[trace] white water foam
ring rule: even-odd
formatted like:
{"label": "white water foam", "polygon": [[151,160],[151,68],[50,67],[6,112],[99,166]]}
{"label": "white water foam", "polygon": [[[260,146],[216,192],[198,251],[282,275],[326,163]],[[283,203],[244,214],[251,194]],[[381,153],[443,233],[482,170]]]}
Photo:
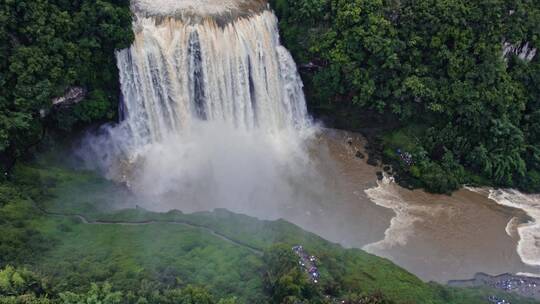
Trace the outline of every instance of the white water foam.
{"label": "white water foam", "polygon": [[379,251],[391,249],[396,246],[405,246],[409,238],[414,235],[414,224],[423,221],[422,214],[431,213],[438,209],[435,207],[428,207],[412,204],[406,201],[399,192],[401,190],[392,177],[385,175],[382,181],[379,181],[377,187],[365,190],[365,192],[372,201],[379,206],[393,210],[396,215],[392,219],[389,227],[385,232],[385,238],[380,241],[366,245],[363,249],[372,253],[378,253]]}
{"label": "white water foam", "polygon": [[238,8],[238,3],[241,1],[233,0],[135,0],[131,2],[139,9],[145,12],[158,15],[164,15],[173,14],[178,11],[192,11],[200,15],[211,14],[217,14],[229,11]]}
{"label": "white water foam", "polygon": [[513,217],[508,223],[506,227],[505,226],[505,230],[508,236],[513,237],[515,237],[517,233],[517,229],[518,227],[521,223],[519,218],[515,217]]}
{"label": "white water foam", "polygon": [[515,275],[520,276],[534,278],[540,278],[540,274],[536,274],[523,272],[520,272]]}
{"label": "white water foam", "polygon": [[489,198],[501,205],[522,210],[527,213],[527,215],[533,219],[531,222],[523,224],[517,226],[517,231],[520,237],[517,248],[517,251],[520,257],[525,264],[533,266],[540,266],[540,195],[527,195],[515,190],[510,189],[506,190],[498,189],[499,190],[491,189],[489,192]]}

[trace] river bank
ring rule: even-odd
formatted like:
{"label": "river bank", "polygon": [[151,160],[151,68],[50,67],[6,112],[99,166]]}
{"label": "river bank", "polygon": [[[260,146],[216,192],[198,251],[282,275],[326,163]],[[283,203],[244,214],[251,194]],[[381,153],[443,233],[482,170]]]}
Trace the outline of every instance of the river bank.
{"label": "river bank", "polygon": [[[32,180],[39,185],[41,181],[47,181],[46,188],[50,194],[35,204],[43,216],[37,218],[41,232],[55,242],[55,246],[44,252],[31,263],[32,269],[51,276],[51,284],[59,286],[58,290],[76,289],[89,283],[106,280],[121,290],[135,290],[139,281],[169,283],[176,278],[182,278],[175,284],[205,284],[218,297],[236,297],[242,303],[266,303],[260,270],[264,257],[260,255],[275,243],[282,243],[288,250],[295,244],[301,244],[320,259],[317,275],[322,280],[316,284],[322,288],[335,287],[335,281],[345,285],[341,290],[352,290],[369,294],[375,291],[396,303],[417,303],[423,301],[434,303],[483,303],[487,296],[485,290],[455,289],[423,282],[410,273],[388,261],[355,249],[345,249],[285,221],[264,221],[225,210],[187,214],[174,210],[164,213],[153,213],[138,207],[114,211],[109,209],[100,214],[101,206],[116,206],[117,201],[114,196],[102,197],[106,202],[96,201],[94,197],[86,194],[104,186],[115,187],[88,173],[59,169],[48,164],[44,167],[21,168],[27,176],[31,172],[40,178]],[[527,300],[514,297],[517,303],[532,303]],[[349,299],[340,293],[331,293],[338,298]],[[76,188],[79,195],[75,197],[71,196]],[[444,299],[441,290],[446,291]],[[124,193],[123,187],[117,191]]]}
{"label": "river bank", "polygon": [[[343,177],[362,190],[365,195],[359,195],[357,203],[363,211],[359,221],[369,218],[377,218],[381,221],[386,221],[387,227],[384,231],[384,237],[374,242],[362,244],[355,241],[353,246],[365,249],[369,252],[388,258],[427,281],[431,280],[443,283],[453,279],[467,279],[479,272],[486,272],[495,275],[502,273],[540,273],[540,269],[525,263],[517,248],[522,238],[517,231],[519,227],[527,224],[532,218],[523,209],[501,204],[492,198],[489,193],[462,189],[450,195],[434,195],[421,190],[412,190],[401,187],[389,177],[377,182],[377,172],[383,171],[382,166],[370,166],[366,160],[358,160],[350,150],[366,152],[366,139],[360,134],[333,130],[325,135],[341,143],[334,146],[333,155],[343,172]],[[394,216],[389,219],[380,215],[387,214],[376,208],[368,208],[370,204],[393,211]],[[352,147],[348,147],[347,138],[359,138]],[[335,242],[339,239],[329,238]],[[535,246],[529,242],[529,246]]]}

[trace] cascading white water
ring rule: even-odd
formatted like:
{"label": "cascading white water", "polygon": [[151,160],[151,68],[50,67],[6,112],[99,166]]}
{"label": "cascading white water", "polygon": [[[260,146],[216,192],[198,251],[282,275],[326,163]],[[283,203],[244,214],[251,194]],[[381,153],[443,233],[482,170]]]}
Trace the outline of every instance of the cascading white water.
{"label": "cascading white water", "polygon": [[297,73],[295,64],[287,50],[280,45],[276,18],[269,10],[250,18],[243,18],[220,27],[211,18],[198,25],[170,18],[157,23],[156,18],[139,18],[134,26],[137,30],[134,45],[129,49],[118,53],[118,64],[125,102],[125,122],[138,145],[159,141],[171,134],[177,134],[191,125],[196,120],[218,121],[245,130],[258,128],[273,132],[286,128],[303,128],[309,125],[301,81]]}
{"label": "cascading white water", "polygon": [[232,207],[222,202],[240,204],[268,200],[273,192],[279,192],[284,203],[291,201],[295,190],[289,184],[289,179],[296,171],[305,173],[309,158],[304,147],[305,139],[313,134],[313,128],[307,112],[302,83],[292,56],[280,43],[276,17],[270,10],[263,10],[245,17],[233,18],[224,23],[212,17],[197,19],[192,18],[137,15],[134,22],[135,40],[131,48],[117,52],[123,100],[121,107],[123,120],[119,125],[101,129],[107,134],[91,137],[83,150],[86,158],[92,154],[91,163],[98,163],[110,178],[127,182],[134,191],[145,194],[158,195],[177,193],[185,204],[196,205],[200,208]]}

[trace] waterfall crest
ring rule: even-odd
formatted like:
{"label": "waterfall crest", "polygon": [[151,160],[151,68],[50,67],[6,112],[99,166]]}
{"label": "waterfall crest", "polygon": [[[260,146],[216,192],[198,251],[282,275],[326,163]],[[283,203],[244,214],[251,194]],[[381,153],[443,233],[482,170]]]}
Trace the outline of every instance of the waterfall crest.
{"label": "waterfall crest", "polygon": [[267,0],[131,0],[131,8],[134,13],[141,16],[154,17],[159,16],[180,18],[184,20],[195,21],[199,21],[205,18],[212,18],[221,22],[227,22],[242,17],[248,17],[264,11],[268,8]]}

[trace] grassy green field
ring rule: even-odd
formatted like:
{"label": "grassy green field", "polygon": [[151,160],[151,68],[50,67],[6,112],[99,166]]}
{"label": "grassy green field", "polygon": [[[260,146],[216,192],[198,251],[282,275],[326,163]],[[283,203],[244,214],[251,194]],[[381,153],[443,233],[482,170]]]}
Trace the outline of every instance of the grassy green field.
{"label": "grassy green field", "polygon": [[[91,173],[75,171],[38,163],[17,167],[16,182],[26,190],[41,214],[32,220],[32,226],[50,242],[50,247],[32,258],[25,265],[47,277],[49,284],[59,291],[85,291],[92,282],[108,282],[120,290],[137,290],[145,282],[156,282],[172,288],[193,284],[207,287],[217,298],[236,296],[239,303],[266,303],[270,301],[263,282],[264,269],[263,252],[276,244],[303,245],[310,253],[320,257],[321,286],[339,286],[337,296],[354,293],[370,294],[379,292],[396,303],[485,303],[493,291],[451,289],[436,284],[426,283],[387,260],[353,249],[344,249],[285,221],[263,221],[224,210],[187,214],[177,211],[155,213],[139,208],[111,208],[111,206],[129,206],[131,200],[136,200],[122,186],[113,184]],[[513,299],[513,303],[534,303],[527,300]]]}

